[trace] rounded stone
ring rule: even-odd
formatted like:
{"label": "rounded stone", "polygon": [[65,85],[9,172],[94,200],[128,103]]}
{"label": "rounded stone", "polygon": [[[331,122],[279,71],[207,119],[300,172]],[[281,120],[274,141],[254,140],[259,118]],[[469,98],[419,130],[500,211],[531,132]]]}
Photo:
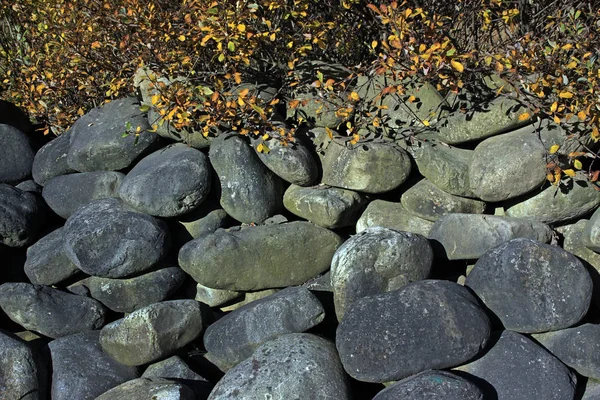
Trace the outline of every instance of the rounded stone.
{"label": "rounded stone", "polygon": [[32,167],[32,175],[35,182],[42,186],[50,179],[57,176],[69,174],[76,171],[67,164],[67,156],[70,145],[70,130],[55,138],[43,146],[35,155]]}
{"label": "rounded stone", "polygon": [[17,184],[27,179],[31,176],[32,167],[35,155],[35,152],[27,136],[18,129],[10,125],[0,123],[0,183]]}
{"label": "rounded stone", "polygon": [[40,197],[35,193],[23,191],[7,184],[0,183],[0,243],[12,247],[23,247],[33,242],[42,226],[44,221],[44,204]]}

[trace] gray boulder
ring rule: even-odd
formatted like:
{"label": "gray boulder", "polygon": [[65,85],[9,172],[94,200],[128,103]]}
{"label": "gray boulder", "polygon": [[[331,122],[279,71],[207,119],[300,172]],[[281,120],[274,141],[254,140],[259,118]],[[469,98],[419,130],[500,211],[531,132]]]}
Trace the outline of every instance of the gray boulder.
{"label": "gray boulder", "polygon": [[419,217],[406,210],[401,203],[390,202],[382,200],[372,200],[368,205],[357,222],[356,231],[360,232],[370,227],[380,226],[400,231],[410,232],[422,235],[428,237],[430,230],[434,223],[428,220]]}
{"label": "gray boulder", "polygon": [[416,375],[406,378],[389,386],[376,395],[372,400],[395,400],[399,399],[408,400],[484,400],[483,394],[479,388],[473,383],[453,373],[444,371],[426,371]]}
{"label": "gray boulder", "polygon": [[[279,141],[275,133],[274,138],[262,144],[268,146],[269,151],[257,152],[258,157],[270,170],[282,179],[290,183],[301,186],[309,186],[314,184],[317,180],[319,176],[319,169],[316,160],[316,155],[301,141],[297,139],[284,145]],[[252,146],[256,149],[262,141],[255,141]]]}
{"label": "gray boulder", "polygon": [[586,377],[594,379],[600,379],[600,325],[587,323],[577,327],[564,329],[558,331],[532,335],[532,337],[566,365]]}
{"label": "gray boulder", "polygon": [[335,140],[327,147],[323,163],[323,171],[322,184],[368,193],[381,193],[390,191],[401,185],[408,177],[411,171],[411,159],[407,152],[393,143],[389,142],[368,142],[352,145],[341,140]]}
{"label": "gray boulder", "polygon": [[476,197],[469,185],[469,170],[473,157],[473,150],[462,149],[429,142],[419,142],[419,146],[412,146],[407,149],[413,157],[420,173],[422,175],[440,189],[452,195],[464,197]]}
{"label": "gray boulder", "polygon": [[457,368],[457,370],[464,371],[487,384],[482,386],[485,398],[494,398],[500,400],[564,399],[574,399],[576,382],[576,376],[563,364],[555,357],[526,337],[517,333],[506,330],[494,335],[490,341],[493,345],[481,357],[470,363]]}
{"label": "gray boulder", "polygon": [[220,134],[212,143],[209,154],[210,161],[218,176],[221,186],[221,206],[230,216],[243,223],[258,223],[280,212],[282,208],[283,186],[281,179],[268,169],[260,160],[250,145],[238,134]]}
{"label": "gray boulder", "polygon": [[469,180],[471,190],[480,198],[485,201],[495,202],[514,198],[527,193],[541,186],[546,181],[546,148],[535,132],[533,127],[526,127],[516,131],[489,138],[480,143],[475,149],[469,169]]}
{"label": "gray boulder", "polygon": [[478,200],[455,196],[445,192],[426,179],[423,179],[404,192],[401,197],[401,204],[411,213],[421,218],[434,222],[445,215],[453,213],[459,213],[482,214],[486,208],[486,203]]}
{"label": "gray boulder", "polygon": [[211,392],[209,400],[221,400],[234,398],[255,399],[327,399],[346,400],[351,398],[350,389],[334,345],[322,338],[310,334],[298,333],[286,335],[265,343],[256,350],[252,356],[228,371]]}
{"label": "gray boulder", "polygon": [[165,300],[181,286],[186,276],[184,272],[178,267],[170,267],[160,269],[127,279],[116,279],[97,277],[93,276],[76,283],[87,288],[92,298],[98,300],[108,308],[116,312],[130,313],[137,309]]}
{"label": "gray boulder", "polygon": [[34,160],[35,152],[33,149],[28,137],[21,131],[13,126],[0,123],[0,183],[5,183],[13,185],[23,181],[27,179],[31,176],[32,166]]}
{"label": "gray boulder", "polygon": [[[131,166],[137,159],[150,152],[158,145],[159,136],[155,133],[149,131],[150,126],[145,116],[140,110],[140,105],[136,98],[122,98],[93,109],[76,121],[71,128],[70,145],[67,155],[68,165],[75,170],[82,172],[102,170],[120,170]],[[136,129],[140,127],[139,136],[136,136]]]}
{"label": "gray boulder", "polygon": [[397,290],[362,298],[352,304],[337,329],[336,344],[345,371],[357,380],[369,382],[387,382],[391,380],[399,380],[426,370],[448,368],[457,366],[475,357],[486,344],[490,333],[490,322],[484,310],[479,306],[478,301],[466,288],[448,281],[427,280],[410,283]]}
{"label": "gray boulder", "polygon": [[23,191],[34,193],[40,195],[42,194],[42,186],[39,185],[34,181],[30,179],[17,184],[15,187]]}
{"label": "gray boulder", "polygon": [[195,281],[211,288],[244,291],[299,285],[323,272],[329,268],[333,254],[342,241],[337,234],[307,222],[296,221],[288,223],[250,227],[239,230],[218,230],[214,233],[203,236],[184,245],[179,252],[179,266],[192,277]]}
{"label": "gray boulder", "polygon": [[244,293],[242,292],[228,290],[214,289],[197,283],[196,287],[196,291],[195,300],[205,304],[211,307],[218,307],[233,300],[237,299],[244,296]]}
{"label": "gray boulder", "polygon": [[147,378],[151,379],[158,378],[162,378],[181,383],[193,390],[197,400],[202,400],[207,398],[213,387],[207,380],[190,369],[188,365],[178,356],[173,356],[150,365],[143,373],[142,378]]}
{"label": "gray boulder", "polygon": [[124,383],[109,390],[94,400],[130,400],[134,399],[165,400],[196,400],[194,392],[189,388],[183,384],[171,380],[159,378],[138,378]]}
{"label": "gray boulder", "polygon": [[67,156],[70,145],[70,130],[55,138],[43,146],[35,155],[32,167],[32,175],[34,180],[42,186],[50,179],[57,176],[69,174],[76,171],[67,164]]}
{"label": "gray boulder", "polygon": [[576,257],[560,248],[548,245],[527,238],[518,238],[509,241],[487,252],[479,259],[466,279],[465,285],[471,288],[486,305],[502,322],[505,328],[516,332],[529,333],[536,333],[567,328],[581,320],[589,308],[592,292],[592,280],[584,266]]}
{"label": "gray boulder", "polygon": [[427,238],[417,234],[396,231],[381,227],[373,227],[365,230],[350,238],[339,247],[333,257],[331,265],[331,283],[334,295],[335,309],[339,320],[341,320],[345,312],[352,303],[363,297],[395,290],[411,282],[426,279],[431,271],[433,260],[433,253]]}
{"label": "gray boulder", "polygon": [[37,235],[43,224],[44,220],[45,205],[39,196],[34,193],[23,191],[7,184],[0,183],[0,243],[10,247],[23,247],[31,243],[36,239]]}
{"label": "gray boulder", "polygon": [[582,241],[585,246],[591,250],[595,252],[600,253],[600,211],[596,210],[590,219],[587,223],[582,237]]}
{"label": "gray boulder", "polygon": [[111,197],[118,197],[117,191],[125,175],[119,172],[107,171],[95,171],[91,172],[77,173],[58,176],[47,180],[43,188],[42,195],[49,207],[58,215],[66,219],[81,207],[95,200]]}
{"label": "gray boulder", "polygon": [[533,193],[533,195],[512,205],[507,205],[505,213],[508,216],[516,218],[525,218],[549,224],[556,224],[582,217],[596,209],[600,204],[600,192],[594,189],[595,185],[590,183],[586,180],[580,179],[576,177],[568,187],[560,188],[550,185],[540,192]]}
{"label": "gray boulder", "polygon": [[131,366],[143,365],[169,356],[196,338],[202,330],[203,324],[200,304],[194,300],[172,300],[153,304],[137,310],[126,316],[103,327],[100,334],[100,342],[103,350],[120,363]]}
{"label": "gray boulder", "polygon": [[27,249],[27,256],[24,267],[24,270],[31,283],[38,285],[53,285],[61,282],[75,275],[80,272],[76,265],[69,260],[64,251],[63,246],[63,237],[64,229],[61,227],[43,237]]}
{"label": "gray boulder", "polygon": [[205,200],[210,190],[211,182],[211,174],[210,167],[207,157],[201,152],[184,144],[179,143],[166,147],[151,154],[142,159],[126,176],[119,190],[120,197],[134,209],[154,216],[171,217],[187,213],[195,208]]}
{"label": "gray boulder", "polygon": [[39,356],[24,341],[0,331],[0,393],[3,399],[10,400],[42,400],[46,399],[46,391],[43,371],[40,368]]}
{"label": "gray boulder", "polygon": [[521,237],[528,238],[547,243],[553,238],[553,230],[543,223],[507,217],[477,214],[448,214],[437,221],[433,226],[428,237],[437,244],[444,257],[450,260],[460,260],[477,259],[489,250],[509,240]]}
{"label": "gray boulder", "polygon": [[103,393],[125,382],[140,377],[137,368],[123,365],[117,362],[102,350],[99,341],[100,331],[95,330],[62,337],[52,341],[49,345],[52,361],[52,400],[92,400]]}
{"label": "gray boulder", "polygon": [[204,234],[215,232],[218,229],[226,226],[230,219],[226,212],[219,205],[207,204],[208,200],[199,207],[186,214],[177,217],[175,225],[173,229],[179,243],[184,244],[190,240],[198,238]]}
{"label": "gray boulder", "polygon": [[354,225],[364,205],[365,201],[364,196],[356,192],[344,189],[330,187],[322,185],[313,187],[303,187],[295,185],[291,185],[286,191],[283,198],[283,202],[286,209],[296,215],[322,227],[332,229]]}
{"label": "gray boulder", "polygon": [[211,361],[215,362],[223,370],[231,368],[250,356],[263,343],[289,333],[301,333],[324,321],[324,309],[318,300],[308,289],[301,287],[289,287],[277,293],[248,304],[228,314],[208,327],[204,335],[204,346],[212,355]]}
{"label": "gray boulder", "polygon": [[55,338],[84,331],[98,329],[104,325],[106,314],[104,307],[96,300],[63,292],[46,286],[37,286],[27,283],[5,283],[0,286],[0,306],[9,318],[23,327],[49,337]]}
{"label": "gray boulder", "polygon": [[148,215],[128,210],[119,199],[110,198],[95,201],[81,208],[68,219],[64,228],[64,247],[67,257],[80,269],[90,275],[111,278],[119,278],[141,273],[150,269],[161,260],[168,250],[168,240],[166,224]]}

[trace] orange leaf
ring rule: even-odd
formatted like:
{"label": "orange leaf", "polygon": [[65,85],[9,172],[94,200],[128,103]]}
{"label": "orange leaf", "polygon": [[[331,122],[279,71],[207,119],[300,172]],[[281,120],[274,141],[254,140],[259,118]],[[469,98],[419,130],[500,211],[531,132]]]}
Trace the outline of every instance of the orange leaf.
{"label": "orange leaf", "polygon": [[526,112],[522,114],[518,117],[519,122],[520,121],[524,121],[527,120],[530,116],[530,114]]}
{"label": "orange leaf", "polygon": [[101,47],[101,45],[99,41],[94,41],[91,45],[92,49],[96,49]]}

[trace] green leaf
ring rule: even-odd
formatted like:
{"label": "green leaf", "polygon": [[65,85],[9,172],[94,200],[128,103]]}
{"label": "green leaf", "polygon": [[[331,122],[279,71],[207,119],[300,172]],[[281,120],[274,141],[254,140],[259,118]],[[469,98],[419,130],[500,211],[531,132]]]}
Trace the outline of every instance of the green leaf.
{"label": "green leaf", "polygon": [[451,49],[446,52],[446,56],[453,56],[455,54],[456,50],[457,49],[453,48]]}
{"label": "green leaf", "polygon": [[150,107],[151,106],[146,105],[142,105],[140,108],[140,109],[141,112],[145,112],[149,111]]}
{"label": "green leaf", "polygon": [[130,122],[131,121],[127,121],[126,123],[126,127],[127,131],[131,131],[132,130],[132,126]]}
{"label": "green leaf", "polygon": [[123,138],[124,138],[130,135],[129,134],[128,132],[123,132],[121,136]]}
{"label": "green leaf", "polygon": [[228,42],[227,48],[228,46],[229,51],[234,52],[235,50],[235,44],[232,42]]}
{"label": "green leaf", "polygon": [[213,14],[218,14],[218,9],[213,7],[213,8],[208,9],[207,12],[207,13],[211,14],[215,15]]}

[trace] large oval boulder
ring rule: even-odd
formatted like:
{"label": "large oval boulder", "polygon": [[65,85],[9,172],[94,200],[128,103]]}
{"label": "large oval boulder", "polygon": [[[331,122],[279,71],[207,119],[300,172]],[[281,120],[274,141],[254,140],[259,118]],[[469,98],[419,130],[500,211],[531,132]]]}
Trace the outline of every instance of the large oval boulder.
{"label": "large oval boulder", "polygon": [[35,152],[27,136],[18,129],[10,125],[0,123],[0,183],[17,184],[29,178],[31,175]]}
{"label": "large oval boulder", "polygon": [[184,144],[175,144],[157,151],[145,157],[128,173],[119,189],[119,195],[126,203],[137,210],[154,216],[171,217],[187,213],[195,208],[205,200],[210,190],[211,180],[210,166],[207,157],[201,152]]}
{"label": "large oval boulder", "polygon": [[252,355],[253,351],[262,344],[283,335],[293,333],[301,333],[320,323],[324,318],[324,309],[318,300],[308,289],[301,287],[289,287],[275,294],[250,303],[231,312],[208,327],[204,335],[204,344],[206,349],[211,355],[211,362],[218,361],[217,365],[223,369],[229,369]]}
{"label": "large oval boulder", "polygon": [[414,281],[426,279],[431,271],[433,259],[433,252],[427,239],[421,235],[405,232],[400,232],[380,227],[374,227],[365,230],[352,237],[341,245],[334,255],[331,266],[331,282],[334,294],[335,310],[340,321],[345,312],[351,304],[362,297],[392,291]]}
{"label": "large oval boulder", "polygon": [[209,396],[209,400],[223,400],[235,398],[252,399],[326,399],[347,400],[351,398],[350,388],[333,344],[322,338],[309,334],[297,333],[282,336],[264,344],[255,351],[252,356],[228,371],[225,375],[217,384]]}
{"label": "large oval boulder", "polygon": [[196,396],[192,390],[184,384],[173,380],[158,378],[139,378],[131,380],[113,388],[99,396],[94,400],[121,400],[144,399],[155,400],[195,400]]}
{"label": "large oval boulder", "polygon": [[21,190],[7,184],[0,183],[0,243],[12,247],[22,247],[27,245],[34,241],[43,224],[44,218],[45,206],[39,196],[34,193]]}
{"label": "large oval boulder", "polygon": [[109,171],[95,171],[93,172],[77,173],[58,176],[50,179],[45,184],[42,193],[44,199],[50,208],[58,215],[65,219],[72,215],[78,208],[95,200],[110,197],[118,197],[117,191],[125,175],[119,172]]}
{"label": "large oval boulder", "polygon": [[71,173],[77,172],[67,164],[67,156],[70,145],[70,129],[68,131],[55,138],[43,146],[35,155],[32,167],[32,176],[36,183],[43,186],[48,180],[54,177]]}
{"label": "large oval boulder", "polygon": [[223,208],[230,216],[243,223],[258,223],[278,213],[282,209],[283,185],[281,179],[267,168],[260,160],[250,145],[238,133],[220,134],[212,143],[209,154],[211,164],[218,176],[221,186],[221,198],[220,203]]}
{"label": "large oval boulder", "polygon": [[203,326],[201,304],[194,300],[171,300],[152,304],[135,311],[123,318],[113,322],[103,327],[100,333],[100,342],[103,350],[120,363],[129,366],[143,365],[169,356],[196,338],[201,332]]}
{"label": "large oval boulder", "polygon": [[31,283],[39,285],[53,285],[63,281],[75,275],[80,272],[76,265],[67,257],[64,251],[63,244],[64,229],[61,227],[43,237],[27,249],[27,256],[24,267],[24,271]]}
{"label": "large oval boulder", "polygon": [[582,319],[589,308],[592,292],[592,279],[579,259],[562,249],[525,238],[518,238],[509,241],[485,253],[477,262],[464,283],[472,289],[491,311],[495,313],[502,322],[505,328],[516,332],[529,333],[543,332],[568,328]]}
{"label": "large oval boulder", "polygon": [[386,201],[377,199],[369,203],[356,224],[356,231],[360,232],[370,227],[381,226],[399,231],[403,231],[415,233],[428,237],[430,231],[434,222],[422,218],[410,212],[400,203]]}
{"label": "large oval boulder", "polygon": [[369,382],[385,382],[402,379],[420,372],[431,369],[440,369],[458,366],[476,356],[487,343],[490,332],[490,322],[484,310],[468,289],[448,281],[426,280],[411,283],[397,290],[376,295],[365,297],[354,302],[346,312],[337,330],[336,343],[344,369],[357,380]]}
{"label": "large oval boulder", "polygon": [[64,229],[64,247],[67,257],[80,269],[90,275],[111,278],[119,278],[147,271],[163,258],[168,248],[168,241],[166,224],[148,215],[128,210],[119,199],[109,198],[95,201],[81,208],[67,220]]}
{"label": "large oval boulder", "polygon": [[477,259],[489,250],[509,240],[521,237],[529,238],[542,242],[550,242],[553,236],[553,230],[545,224],[538,222],[500,216],[477,214],[461,214],[457,213],[447,215],[439,219],[431,229],[429,237],[440,254],[439,255],[450,260],[460,260]]}
{"label": "large oval boulder", "polygon": [[484,393],[485,398],[491,398],[501,400],[564,399],[574,399],[576,382],[576,376],[554,356],[523,335],[507,330],[494,334],[490,341],[493,345],[481,357],[470,363],[459,367],[458,370],[466,372],[475,380],[484,383],[480,387]]}
{"label": "large oval boulder", "polygon": [[149,131],[150,127],[146,117],[140,110],[140,105],[136,98],[122,98],[93,109],[76,121],[71,128],[70,144],[67,156],[67,161],[70,167],[81,172],[86,172],[100,170],[120,170],[131,166],[137,159],[153,150],[158,145],[159,137],[156,133]]}
{"label": "large oval boulder", "polygon": [[39,365],[39,356],[24,342],[17,338],[0,331],[0,393],[3,399],[36,400],[46,399],[45,380],[45,376],[42,365]]}
{"label": "large oval boulder", "polygon": [[337,234],[308,222],[297,221],[288,223],[266,225],[233,230],[220,229],[213,233],[205,235],[184,245],[179,252],[179,266],[199,283],[212,288],[245,291],[299,285],[325,271],[329,268],[333,254],[342,241]]}
{"label": "large oval boulder", "polygon": [[66,293],[50,287],[33,285],[28,283],[11,283],[0,285],[0,307],[11,319],[25,328],[49,337],[55,338],[84,331],[98,329],[104,325],[106,314],[105,308],[96,300],[72,294]]}
{"label": "large oval boulder", "polygon": [[393,143],[389,142],[370,142],[353,145],[341,140],[334,140],[327,148],[323,163],[323,171],[322,184],[368,193],[381,193],[390,191],[400,186],[409,176],[411,169],[411,159],[407,152]]}
{"label": "large oval boulder", "polygon": [[52,362],[52,400],[94,399],[103,393],[125,382],[139,377],[139,373],[136,367],[129,367],[119,363],[102,350],[99,341],[100,330],[96,330],[62,337],[52,341],[49,345]]}

